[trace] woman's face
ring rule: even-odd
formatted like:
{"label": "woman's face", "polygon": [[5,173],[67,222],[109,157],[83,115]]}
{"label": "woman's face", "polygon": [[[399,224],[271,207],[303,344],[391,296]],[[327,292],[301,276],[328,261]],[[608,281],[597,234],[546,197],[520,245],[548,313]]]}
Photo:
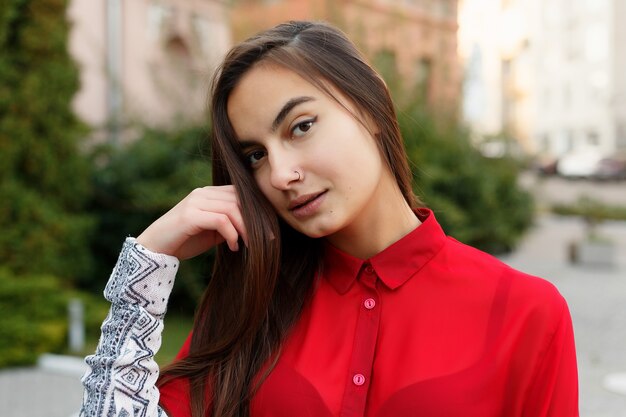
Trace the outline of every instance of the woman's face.
{"label": "woman's face", "polygon": [[[261,64],[255,66],[244,75],[229,97],[227,108],[229,119],[241,144],[257,184],[281,217],[295,229],[311,237],[328,236],[350,228],[358,221],[366,221],[368,209],[372,207],[373,199],[380,198],[383,179],[390,176],[373,136],[352,114],[336,101],[291,70],[271,64]],[[356,108],[335,89],[331,89],[334,95],[356,115]],[[377,127],[371,126],[370,131],[375,132]]]}

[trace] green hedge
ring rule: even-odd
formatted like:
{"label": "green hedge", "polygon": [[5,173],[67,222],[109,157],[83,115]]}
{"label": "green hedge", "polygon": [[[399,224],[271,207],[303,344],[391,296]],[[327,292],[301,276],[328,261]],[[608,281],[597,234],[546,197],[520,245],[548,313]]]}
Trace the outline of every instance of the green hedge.
{"label": "green hedge", "polygon": [[68,289],[60,279],[50,275],[16,275],[3,267],[0,271],[0,368],[8,366],[27,365],[34,364],[40,354],[46,352],[66,352],[68,327],[67,310],[69,301],[74,298],[82,299],[85,308],[86,336],[93,339],[100,335],[100,325],[106,316],[108,309],[108,305],[103,298]]}

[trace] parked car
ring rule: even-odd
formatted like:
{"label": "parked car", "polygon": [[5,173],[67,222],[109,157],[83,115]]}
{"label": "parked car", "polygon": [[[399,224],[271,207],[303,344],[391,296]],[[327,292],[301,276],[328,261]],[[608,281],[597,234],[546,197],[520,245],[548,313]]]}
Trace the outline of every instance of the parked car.
{"label": "parked car", "polygon": [[592,178],[600,161],[603,159],[603,155],[598,151],[592,148],[587,148],[568,153],[560,158],[557,164],[556,170],[559,175],[568,178]]}
{"label": "parked car", "polygon": [[557,165],[558,161],[556,158],[548,157],[538,158],[533,161],[531,168],[541,176],[551,176],[557,174]]}
{"label": "parked car", "polygon": [[592,176],[593,179],[602,180],[626,180],[626,158],[610,157],[601,159],[596,166],[595,171]]}

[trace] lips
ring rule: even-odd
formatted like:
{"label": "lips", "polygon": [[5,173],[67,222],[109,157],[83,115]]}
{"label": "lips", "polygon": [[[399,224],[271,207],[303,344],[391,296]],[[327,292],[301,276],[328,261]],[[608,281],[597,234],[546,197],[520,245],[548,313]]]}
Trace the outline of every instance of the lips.
{"label": "lips", "polygon": [[327,191],[322,191],[322,192],[306,194],[299,197],[290,201],[287,209],[291,211],[296,210],[305,206],[326,192]]}

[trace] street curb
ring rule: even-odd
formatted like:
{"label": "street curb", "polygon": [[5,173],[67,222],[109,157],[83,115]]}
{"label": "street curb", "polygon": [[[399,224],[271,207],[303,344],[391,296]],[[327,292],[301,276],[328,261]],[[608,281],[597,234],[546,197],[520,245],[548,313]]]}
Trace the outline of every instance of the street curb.
{"label": "street curb", "polygon": [[47,371],[74,377],[82,377],[88,369],[87,365],[84,361],[84,359],[72,356],[61,355],[45,353],[40,356],[37,362],[37,368]]}

